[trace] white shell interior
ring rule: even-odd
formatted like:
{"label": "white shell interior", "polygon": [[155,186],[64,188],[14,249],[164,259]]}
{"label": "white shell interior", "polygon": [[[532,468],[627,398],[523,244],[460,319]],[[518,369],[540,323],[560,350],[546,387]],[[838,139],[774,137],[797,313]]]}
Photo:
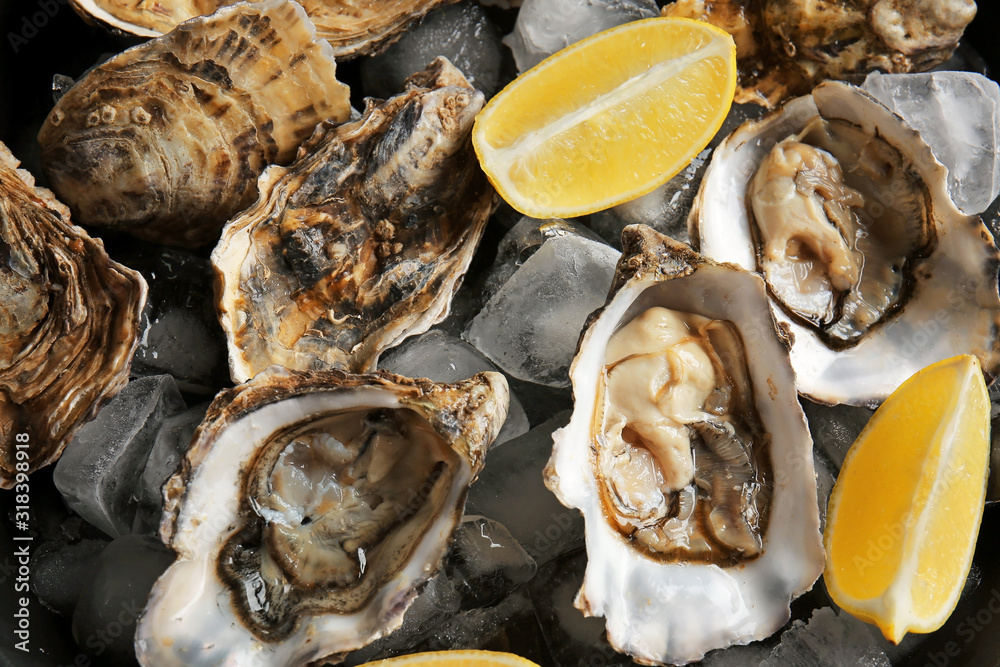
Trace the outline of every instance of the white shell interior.
{"label": "white shell interior", "polygon": [[[576,605],[587,614],[606,616],[608,639],[614,647],[647,664],[684,663],[700,659],[708,650],[768,637],[789,619],[789,601],[808,590],[823,570],[824,558],[819,527],[811,438],[794,387],[794,377],[784,348],[775,333],[765,301],[763,281],[751,274],[729,266],[700,266],[695,274],[661,283],[639,278],[622,289],[585,333],[571,371],[575,408],[569,425],[553,434],[555,445],[546,480],[566,506],[581,509],[585,519],[588,565]],[[605,517],[593,471],[591,445],[599,376],[604,366],[606,344],[618,326],[654,304],[733,322],[743,337],[761,421],[772,437],[771,452],[774,482],[770,517],[761,556],[733,567],[688,563],[661,563],[635,550]]]}
{"label": "white shell interior", "polygon": [[[294,633],[280,643],[261,643],[237,618],[229,594],[216,573],[216,560],[223,546],[240,527],[239,510],[242,470],[263,441],[279,427],[336,410],[401,407],[397,397],[389,390],[369,388],[340,393],[314,393],[268,404],[234,421],[225,430],[187,483],[187,495],[171,543],[179,557],[155,584],[136,632],[136,650],[141,664],[151,667],[222,665],[244,667],[270,665],[300,665],[333,653],[355,649],[399,627],[407,603],[417,594],[413,589],[430,575],[445,552],[457,515],[441,511],[415,548],[411,559],[381,588],[361,611],[347,615],[329,614],[301,619]],[[473,475],[467,461],[462,461],[445,501],[445,507],[456,507]]]}
{"label": "white shell interior", "polygon": [[[920,262],[915,272],[918,284],[909,302],[886,322],[876,327],[855,346],[843,351],[831,350],[810,330],[794,322],[772,301],[773,316],[792,334],[791,359],[800,392],[820,402],[865,405],[881,401],[912,374],[931,363],[957,354],[972,353],[979,355],[985,368],[994,367],[1000,302],[997,290],[997,251],[980,219],[964,215],[956,208],[947,191],[947,172],[916,132],[884,106],[858,88],[837,81],[819,85],[811,95],[792,100],[778,114],[740,127],[716,150],[701,187],[692,220],[700,239],[700,252],[713,259],[755,271],[756,261],[745,194],[758,165],[778,141],[801,130],[813,115],[842,119],[882,136],[909,160],[928,186],[938,242],[931,256]],[[876,202],[890,208],[892,201]]]}

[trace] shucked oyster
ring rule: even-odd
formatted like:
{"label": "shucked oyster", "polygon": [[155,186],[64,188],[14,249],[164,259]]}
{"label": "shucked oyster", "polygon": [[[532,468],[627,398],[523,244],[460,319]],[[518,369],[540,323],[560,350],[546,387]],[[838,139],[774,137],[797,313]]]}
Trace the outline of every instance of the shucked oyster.
{"label": "shucked oyster", "polygon": [[405,92],[386,101],[370,100],[361,120],[336,126],[323,124],[289,168],[272,167],[260,179],[261,200],[228,223],[212,257],[218,275],[220,319],[228,337],[233,380],[242,382],[272,364],[301,369],[336,367],[358,372],[374,368],[381,351],[443,319],[478,243],[497,198],[478,164],[469,138],[473,120],[484,99],[448,60],[439,58],[427,69],[408,78]]}
{"label": "shucked oyster", "polygon": [[789,97],[805,94],[817,83],[828,78],[849,80],[875,70],[900,73],[928,70],[949,58],[957,46],[965,28],[974,18],[977,9],[974,0],[723,0],[679,0],[664,7],[663,15],[702,19],[727,30],[736,40],[740,80],[736,96],[737,103],[756,102],[770,107]]}
{"label": "shucked oyster", "polygon": [[406,379],[385,373],[357,376],[334,371],[300,372],[274,368],[248,383],[219,394],[197,432],[180,469],[165,485],[166,507],[160,535],[179,557],[156,583],[137,628],[136,647],[140,662],[150,667],[301,665],[359,647],[398,627],[418,588],[437,571],[463,510],[467,489],[483,465],[486,451],[505,419],[508,399],[507,383],[499,373],[483,373],[453,385]]}
{"label": "shucked oyster", "polygon": [[797,397],[786,349],[776,333],[766,305],[764,286],[758,276],[729,265],[719,265],[645,226],[629,226],[622,234],[623,252],[606,306],[593,314],[583,334],[570,372],[574,394],[574,410],[569,425],[557,431],[545,481],[565,506],[580,509],[586,523],[587,571],[575,605],[587,615],[605,616],[609,643],[644,664],[684,663],[700,659],[706,651],[770,636],[789,619],[789,601],[808,590],[823,570],[824,559],[820,535],[811,439]]}
{"label": "shucked oyster", "polygon": [[139,338],[139,316],[145,301],[147,286],[141,275],[109,259],[102,244],[71,223],[68,210],[45,189],[35,187],[33,177],[21,169],[7,147],[0,143],[0,289],[0,487],[11,488],[19,473],[29,473],[56,460],[77,429],[127,383],[130,360]]}
{"label": "shucked oyster", "polygon": [[90,71],[57,102],[39,133],[44,168],[56,193],[69,205],[79,223],[115,227],[139,237],[168,244],[192,246],[215,241],[224,222],[255,199],[257,178],[268,164],[290,162],[299,145],[322,119],[345,120],[350,113],[347,87],[335,80],[336,67],[330,47],[319,39],[301,7],[287,0],[269,0],[226,8],[209,17],[192,20],[167,35],[125,51]]}
{"label": "shucked oyster", "polygon": [[[316,26],[319,37],[329,41],[338,59],[376,53],[394,41],[413,22],[418,20],[435,7],[451,3],[456,0],[395,0],[391,2],[380,2],[373,0],[298,0]],[[183,21],[215,11],[220,7],[233,4],[235,0],[161,0],[155,3],[136,2],[132,0],[70,0],[72,6],[85,18],[119,31],[142,36],[156,36],[167,32]]]}
{"label": "shucked oyster", "polygon": [[1000,256],[982,220],[958,212],[947,191],[947,172],[912,128],[860,89],[838,82],[827,82],[768,118],[740,126],[714,153],[689,219],[691,237],[704,255],[761,272],[767,282],[773,312],[789,339],[800,392],[822,402],[864,405],[882,400],[906,378],[931,363],[960,353],[976,354],[989,374],[1000,370],[1000,297],[996,283]]}

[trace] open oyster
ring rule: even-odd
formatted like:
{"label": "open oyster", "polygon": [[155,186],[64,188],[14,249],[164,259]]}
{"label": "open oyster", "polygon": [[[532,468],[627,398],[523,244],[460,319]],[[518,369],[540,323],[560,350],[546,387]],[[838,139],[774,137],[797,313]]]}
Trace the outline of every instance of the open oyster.
{"label": "open oyster", "polygon": [[396,628],[421,585],[438,569],[454,529],[462,516],[467,489],[483,465],[486,451],[505,420],[509,393],[501,374],[483,373],[453,385],[406,379],[386,373],[358,376],[335,371],[299,372],[274,368],[248,383],[219,394],[197,432],[177,474],[165,486],[166,502],[160,537],[179,557],[155,584],[137,629],[136,648],[140,663],[153,667],[213,665],[300,665],[358,648]]}
{"label": "open oyster", "polygon": [[827,82],[763,120],[742,125],[715,151],[689,218],[691,237],[704,255],[761,272],[767,283],[774,315],[791,341],[791,357],[800,392],[820,402],[862,405],[878,402],[916,371],[940,359],[963,353],[976,354],[988,373],[1000,370],[1000,296],[996,285],[1000,256],[981,219],[960,213],[947,192],[947,173],[915,130],[863,91],[844,83]]}
{"label": "open oyster", "polygon": [[966,27],[975,16],[977,9],[974,0],[753,0],[679,0],[662,8],[663,15],[705,20],[732,33],[736,42],[740,79],[735,101],[742,103],[752,102],[772,106],[789,97],[807,93],[816,83],[829,78],[850,80],[876,70],[897,73],[926,71],[948,59],[955,50]]}
{"label": "open oyster", "polygon": [[825,565],[820,535],[811,439],[796,395],[792,370],[767,308],[763,282],[753,274],[729,265],[717,264],[645,226],[629,226],[622,234],[623,252],[606,306],[593,314],[582,335],[571,371],[575,408],[569,424],[556,432],[545,481],[565,506],[580,509],[586,523],[588,569],[575,605],[587,615],[605,615],[609,643],[644,664],[684,663],[700,659],[707,650],[769,637],[789,619],[789,601],[811,588]]}
{"label": "open oyster", "polygon": [[229,340],[231,375],[239,383],[273,364],[300,369],[335,367],[358,372],[373,369],[381,351],[443,319],[479,242],[497,197],[478,164],[469,138],[474,117],[483,105],[483,96],[445,58],[437,58],[427,69],[408,78],[405,92],[386,101],[370,100],[361,120],[340,125],[324,124],[301,150],[298,160],[287,168],[272,167],[260,178],[260,200],[228,224],[211,258],[217,271],[220,318]]}
{"label": "open oyster", "polygon": [[69,211],[46,189],[35,187],[31,174],[18,168],[18,160],[0,142],[0,237],[3,261],[0,265],[0,488],[13,487],[19,473],[30,473],[56,460],[77,429],[96,414],[99,407],[117,393],[127,382],[130,362],[139,338],[139,318],[148,289],[141,275],[109,259],[101,242],[70,223]]}
{"label": "open oyster", "polygon": [[[373,0],[298,0],[316,26],[318,35],[329,42],[338,59],[376,53],[390,44],[412,23],[418,20],[435,7],[450,3],[456,0],[396,0],[392,2],[380,2]],[[156,36],[171,30],[180,23],[200,15],[209,14],[223,6],[234,4],[234,0],[162,0],[156,3],[136,2],[132,0],[70,0],[71,4],[84,18],[118,31],[143,36]]]}
{"label": "open oyster", "polygon": [[300,6],[288,0],[269,0],[225,8],[210,17],[191,20],[165,36],[127,50],[90,71],[55,104],[39,134],[44,168],[56,193],[67,203],[80,223],[118,228],[141,238],[174,245],[195,246],[215,241],[225,221],[255,199],[258,175],[271,163],[287,163],[321,120],[346,120],[350,113],[347,87],[335,80],[336,66],[330,47],[320,39]]}

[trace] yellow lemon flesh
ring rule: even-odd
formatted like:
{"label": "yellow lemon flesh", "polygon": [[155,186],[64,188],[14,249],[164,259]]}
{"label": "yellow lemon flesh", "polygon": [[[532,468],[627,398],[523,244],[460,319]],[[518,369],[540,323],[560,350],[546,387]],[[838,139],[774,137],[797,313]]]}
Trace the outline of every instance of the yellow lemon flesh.
{"label": "yellow lemon flesh", "polygon": [[831,495],[824,538],[827,555],[825,582],[835,602],[854,616],[877,625],[889,640],[898,643],[907,632],[930,632],[942,626],[955,607],[971,564],[984,504],[990,448],[990,402],[978,359],[970,354],[940,361],[916,373],[891,394],[877,411],[849,451]]}
{"label": "yellow lemon flesh", "polygon": [[500,194],[518,211],[534,217],[573,217],[601,210],[647,193],[677,174],[705,147],[718,130],[730,109],[736,85],[735,45],[729,33],[703,22],[676,18],[650,18],[612,28],[565,48],[514,80],[487,104],[476,120],[472,137],[480,164]]}
{"label": "yellow lemon flesh", "polygon": [[512,654],[507,653],[476,650],[458,650],[456,651],[441,651],[415,654],[366,663],[360,667],[430,667],[440,665],[448,667],[538,667],[536,663]]}

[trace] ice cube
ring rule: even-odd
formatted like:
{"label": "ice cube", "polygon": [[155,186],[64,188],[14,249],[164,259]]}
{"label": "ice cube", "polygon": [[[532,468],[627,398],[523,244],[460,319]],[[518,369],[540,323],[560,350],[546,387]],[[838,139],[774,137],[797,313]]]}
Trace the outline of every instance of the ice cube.
{"label": "ice cube", "polygon": [[82,427],[66,448],[55,469],[54,481],[70,508],[111,537],[117,537],[130,532],[136,512],[136,503],[133,493],[144,467],[157,432],[165,419],[184,410],[185,405],[172,378],[166,375],[134,379],[100,411],[95,419]]}
{"label": "ice cube", "polygon": [[524,408],[531,428],[538,426],[546,421],[556,414],[565,410],[571,410],[573,406],[572,392],[570,388],[551,387],[542,385],[508,376],[508,383],[512,392],[518,396]]}
{"label": "ice cube", "polygon": [[187,450],[195,430],[204,418],[209,404],[203,403],[164,420],[156,435],[150,452],[134,493],[137,500],[137,507],[132,529],[132,533],[144,533],[155,534],[159,528],[163,504],[162,488],[167,479],[174,473],[181,459]]}
{"label": "ice cube", "polygon": [[489,97],[495,92],[499,80],[502,52],[499,30],[479,4],[470,0],[464,0],[458,3],[433,10],[415,27],[405,32],[399,40],[380,54],[364,59],[361,64],[362,87],[366,95],[385,99],[402,91],[404,80],[409,76],[423,69],[438,56],[444,56],[460,69],[473,86],[482,91]]}
{"label": "ice cube", "polygon": [[[411,378],[426,378],[439,382],[454,382],[466,379],[480,372],[498,370],[479,350],[466,342],[440,330],[433,330],[419,336],[408,339],[385,354],[378,364],[378,368]],[[511,392],[508,416],[494,444],[499,444],[528,431],[528,420],[523,408],[515,395]]]}
{"label": "ice cube", "polygon": [[817,495],[821,532],[825,529],[825,525],[829,498],[837,477],[837,469],[822,450],[814,447],[813,452],[817,486]]}
{"label": "ice cube", "polygon": [[512,50],[519,71],[524,72],[554,53],[582,39],[602,31],[631,21],[658,16],[659,10],[655,0],[524,0],[517,17],[514,31],[503,40]]}
{"label": "ice cube", "polygon": [[89,580],[96,569],[99,556],[108,544],[107,540],[85,539],[74,543],[49,542],[39,547],[31,557],[31,586],[41,602],[49,609],[65,617],[71,617],[85,582]]}
{"label": "ice cube", "polygon": [[605,619],[598,617],[586,617],[573,604],[583,580],[587,559],[585,552],[581,550],[551,562],[540,569],[537,575],[527,586],[553,662],[557,667],[574,667],[581,665],[600,667],[624,662],[623,657],[615,651],[605,639]]}
{"label": "ice cube", "polygon": [[760,117],[765,109],[757,104],[733,104],[725,121],[708,146],[695,157],[684,169],[661,186],[647,194],[609,209],[590,215],[589,225],[615,248],[621,248],[621,232],[627,226],[633,224],[645,224],[679,241],[689,242],[687,219],[710,159],[713,149],[743,122]]}
{"label": "ice cube", "polygon": [[502,523],[514,538],[540,566],[560,555],[583,545],[583,520],[578,511],[565,508],[543,482],[543,471],[551,454],[552,444],[552,432],[568,423],[569,413],[563,412],[518,438],[488,453],[485,467],[477,480],[470,488],[466,506],[466,515],[481,515]]}
{"label": "ice cube", "polygon": [[[0,520],[0,618],[0,667],[52,667],[56,665],[77,665],[83,663],[74,662],[76,651],[70,636],[68,621],[41,605],[32,591],[21,589],[24,585],[20,552],[25,548],[32,552],[31,542],[14,539],[24,534],[10,534],[7,520]],[[32,503],[39,490],[35,487],[36,475],[32,475]],[[32,564],[24,566],[28,571],[28,577],[32,576]],[[0,500],[6,509],[5,495],[0,495]],[[9,498],[13,507],[14,495],[10,494]],[[21,602],[28,602],[26,608]]]}
{"label": "ice cube", "polygon": [[774,647],[774,641],[766,641],[764,642],[755,642],[745,645],[734,645],[726,648],[708,652],[703,660],[697,664],[701,667],[756,667],[768,658]]}
{"label": "ice cube", "polygon": [[937,157],[949,170],[948,183],[951,196],[959,208],[970,215],[984,211],[1000,192],[1000,154],[997,147],[1000,140],[1000,85],[984,76],[974,72],[940,71],[936,72],[905,74],[882,74],[875,71],[866,78],[863,88],[905,120],[918,131]]}
{"label": "ice cube", "polygon": [[446,562],[445,570],[462,597],[462,606],[466,609],[479,608],[495,604],[512,592],[516,586],[532,578],[536,570],[535,562],[502,524],[483,516],[466,516],[454,535],[452,547]]}
{"label": "ice cube", "polygon": [[620,253],[608,246],[579,236],[559,236],[547,240],[511,277],[489,301],[471,323],[463,336],[505,371],[518,378],[552,386],[568,386],[568,368],[575,352],[580,333],[590,313],[604,305]]}
{"label": "ice cube", "polygon": [[402,624],[398,629],[362,648],[348,654],[344,661],[345,667],[349,667],[396,655],[415,645],[434,628],[459,612],[460,606],[460,596],[450,579],[441,573],[427,581],[426,585],[405,613]]}
{"label": "ice cube", "polygon": [[796,621],[782,634],[780,644],[773,651],[768,659],[761,663],[761,667],[840,667],[844,665],[855,665],[869,667],[889,667],[891,663],[888,657],[879,645],[876,629],[842,610],[838,613],[827,607],[814,611],[808,623]]}
{"label": "ice cube", "polygon": [[473,649],[510,652],[534,661],[538,664],[550,664],[550,658],[528,594],[523,591],[518,591],[505,598],[494,606],[464,611],[437,627],[420,642],[410,648],[408,652]]}
{"label": "ice cube", "polygon": [[229,384],[228,357],[225,336],[215,313],[213,283],[214,275],[209,261],[181,249],[167,248],[130,239],[127,243],[109,243],[108,250],[115,259],[141,272],[149,285],[149,296],[142,317],[143,331],[132,365],[132,377],[165,374],[171,374],[182,391],[213,395],[217,389]]}
{"label": "ice cube", "polygon": [[801,403],[809,424],[810,431],[815,447],[824,453],[832,464],[839,470],[848,451],[870,419],[873,411],[867,408],[844,405],[829,406],[817,404],[804,399]]}
{"label": "ice cube", "polygon": [[144,609],[150,591],[156,580],[174,560],[174,553],[162,545],[158,539],[149,536],[125,535],[114,540],[99,556],[97,572],[84,586],[73,616],[73,634],[81,649],[90,649],[102,657],[100,664],[136,665],[135,651],[133,643],[137,619]]}
{"label": "ice cube", "polygon": [[539,219],[523,216],[504,236],[498,245],[496,257],[481,288],[481,295],[484,302],[488,301],[542,245],[548,239],[565,236],[576,236],[602,242],[601,236],[579,222],[557,218]]}

